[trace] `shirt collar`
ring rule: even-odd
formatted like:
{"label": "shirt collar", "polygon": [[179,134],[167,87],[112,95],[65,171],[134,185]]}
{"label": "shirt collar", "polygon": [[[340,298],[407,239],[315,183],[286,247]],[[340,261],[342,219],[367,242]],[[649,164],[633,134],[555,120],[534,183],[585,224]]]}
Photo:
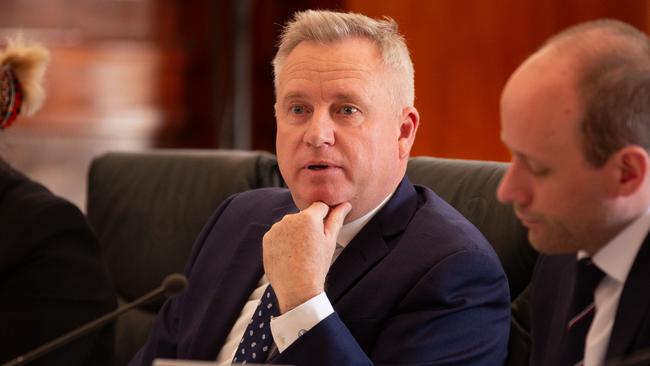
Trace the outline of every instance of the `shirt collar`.
{"label": "shirt collar", "polygon": [[351,222],[344,224],[341,228],[339,234],[337,238],[337,244],[342,247],[345,248],[348,244],[361,230],[378,212],[388,201],[392,197],[394,192],[386,197],[379,205],[369,212],[361,217]]}
{"label": "shirt collar", "polygon": [[[650,208],[618,234],[596,253],[592,259],[597,266],[610,277],[620,283],[624,283],[642,244],[650,229]],[[578,259],[588,257],[587,252],[581,251],[578,254]]]}

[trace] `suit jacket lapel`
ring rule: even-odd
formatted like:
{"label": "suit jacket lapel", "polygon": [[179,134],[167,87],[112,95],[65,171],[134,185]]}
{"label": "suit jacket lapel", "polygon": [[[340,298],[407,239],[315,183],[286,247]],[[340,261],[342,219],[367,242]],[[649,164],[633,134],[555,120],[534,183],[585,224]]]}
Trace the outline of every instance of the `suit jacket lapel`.
{"label": "suit jacket lapel", "polygon": [[608,359],[613,357],[620,356],[631,351],[630,347],[632,346],[641,324],[641,320],[645,317],[650,308],[650,291],[648,291],[648,282],[650,278],[650,235],[648,235],[638,252],[637,256],[629,273],[621,295],[612,332],[610,338],[607,355]]}
{"label": "suit jacket lapel", "polygon": [[388,253],[394,243],[390,240],[403,232],[414,214],[417,207],[417,193],[410,182],[404,178],[389,201],[366,225],[346,247],[329,270],[326,286],[326,292],[331,302],[335,304],[342,295],[351,287],[372,267]]}
{"label": "suit jacket lapel", "polygon": [[211,296],[211,302],[205,313],[215,315],[203,318],[196,334],[189,354],[202,355],[209,359],[215,359],[219,351],[245,303],[263,274],[260,239],[267,230],[269,226],[259,225],[251,225],[245,238],[233,252],[232,260],[228,260],[229,264],[220,282]]}
{"label": "suit jacket lapel", "polygon": [[576,253],[561,255],[540,255],[535,266],[531,287],[532,331],[533,353],[531,359],[535,360],[534,365],[560,365],[565,352],[566,336],[566,326],[571,316],[571,307],[576,278]]}
{"label": "suit jacket lapel", "polygon": [[[256,287],[263,274],[262,247],[262,237],[270,229],[271,225],[267,223],[253,223],[248,226],[246,233],[228,261],[228,265],[220,282],[215,285],[215,290],[211,296],[211,302],[205,314],[218,314],[204,319],[197,332],[189,354],[203,355],[207,359],[215,359],[245,304],[252,292]],[[286,214],[297,210],[294,205],[276,209],[271,212],[271,224]]]}

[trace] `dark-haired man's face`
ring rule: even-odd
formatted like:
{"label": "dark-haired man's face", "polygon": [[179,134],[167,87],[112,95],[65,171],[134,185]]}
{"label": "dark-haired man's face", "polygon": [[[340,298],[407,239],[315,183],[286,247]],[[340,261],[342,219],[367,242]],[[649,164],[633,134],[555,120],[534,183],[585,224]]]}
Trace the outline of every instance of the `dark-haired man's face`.
{"label": "dark-haired man's face", "polygon": [[581,114],[577,96],[571,81],[575,72],[570,62],[546,55],[542,52],[533,56],[512,75],[503,92],[501,103],[501,139],[512,153],[512,163],[502,180],[498,190],[498,199],[504,203],[512,203],[517,216],[529,230],[529,240],[536,249],[545,253],[560,253],[573,252],[581,249],[589,251],[603,244],[607,229],[607,207],[606,170],[592,167],[585,159],[581,143],[579,124]]}

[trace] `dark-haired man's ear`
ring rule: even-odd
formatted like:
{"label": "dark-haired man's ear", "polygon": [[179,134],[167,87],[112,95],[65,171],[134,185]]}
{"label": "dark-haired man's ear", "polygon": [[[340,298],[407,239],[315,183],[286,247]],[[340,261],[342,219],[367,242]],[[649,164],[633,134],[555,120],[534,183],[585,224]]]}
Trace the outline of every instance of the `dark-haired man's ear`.
{"label": "dark-haired man's ear", "polygon": [[628,196],[637,192],[643,185],[648,178],[647,174],[650,167],[650,157],[645,149],[639,146],[627,146],[620,150],[612,156],[614,165],[617,172],[617,193],[622,196]]}

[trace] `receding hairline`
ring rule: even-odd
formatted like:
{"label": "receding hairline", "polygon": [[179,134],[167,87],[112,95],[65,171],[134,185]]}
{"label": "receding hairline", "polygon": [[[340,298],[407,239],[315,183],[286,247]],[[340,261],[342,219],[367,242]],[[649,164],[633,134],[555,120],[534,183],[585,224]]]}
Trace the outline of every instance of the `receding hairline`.
{"label": "receding hairline", "polygon": [[573,59],[578,71],[578,78],[582,78],[623,67],[628,67],[632,64],[646,63],[650,56],[650,46],[647,35],[630,25],[621,21],[612,19],[599,19],[574,25],[551,37],[541,46],[537,53],[548,51],[557,57]]}
{"label": "receding hairline", "polygon": [[538,52],[549,52],[548,61],[569,62],[573,70],[569,81],[574,89],[580,110],[579,127],[582,131],[583,150],[588,161],[595,166],[601,166],[609,155],[595,149],[610,137],[601,134],[597,136],[593,134],[594,129],[603,129],[608,124],[594,124],[594,110],[599,110],[603,91],[607,90],[617,93],[621,91],[611,91],[618,82],[640,70],[647,69],[650,64],[650,40],[645,33],[621,21],[609,19],[600,19],[579,24],[562,31],[545,42]]}
{"label": "receding hairline", "polygon": [[551,62],[568,64],[572,68],[571,81],[579,94],[587,98],[594,84],[612,75],[641,67],[647,67],[650,56],[650,43],[646,34],[626,23],[612,19],[599,19],[578,24],[570,27],[551,37],[531,56],[528,61],[540,56]]}
{"label": "receding hairline", "polygon": [[567,44],[577,41],[588,41],[595,36],[616,36],[624,38],[638,39],[645,37],[645,34],[634,27],[624,22],[614,19],[609,19],[605,18],[588,21],[571,26],[556,34],[547,39],[542,45],[540,49],[550,46],[555,46]]}

